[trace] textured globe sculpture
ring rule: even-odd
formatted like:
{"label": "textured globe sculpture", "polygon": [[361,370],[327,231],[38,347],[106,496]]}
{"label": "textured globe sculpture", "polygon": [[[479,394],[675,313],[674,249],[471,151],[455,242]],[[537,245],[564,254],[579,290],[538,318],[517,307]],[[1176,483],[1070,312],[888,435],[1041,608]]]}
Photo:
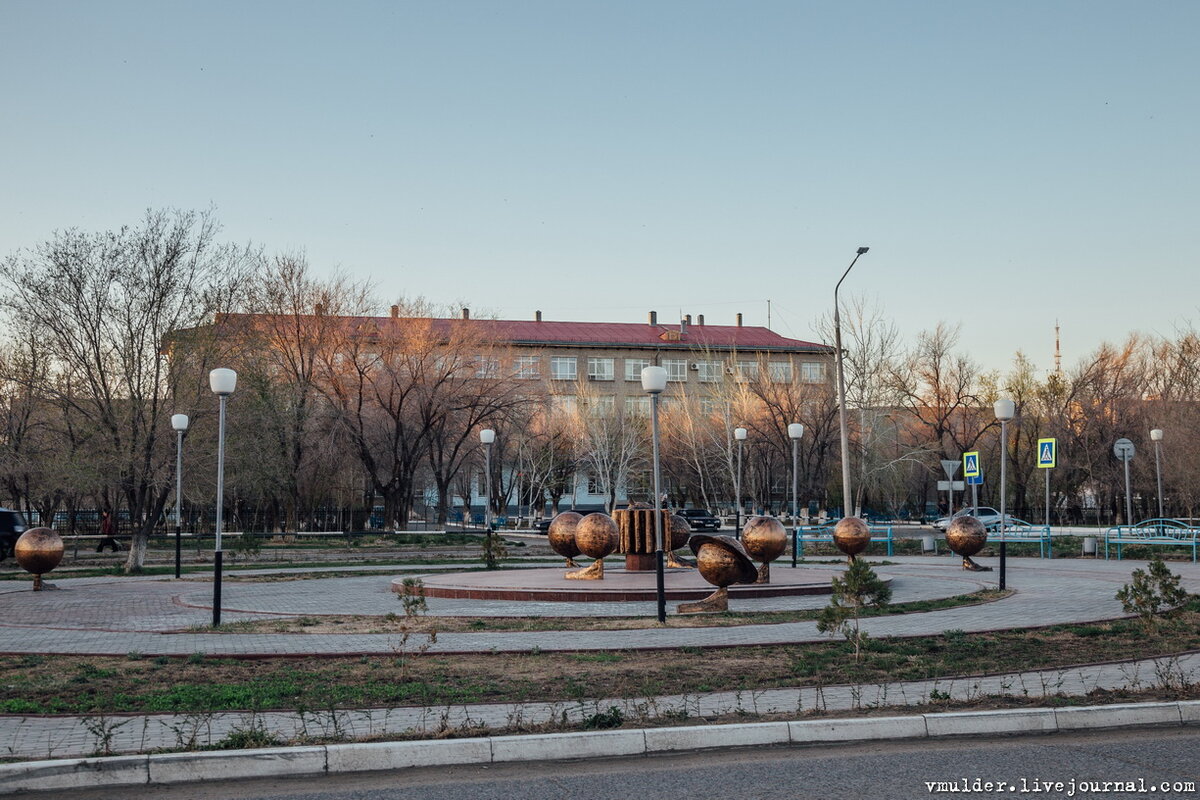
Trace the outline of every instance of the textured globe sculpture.
{"label": "textured globe sculpture", "polygon": [[948,547],[963,559],[963,568],[972,571],[990,571],[991,567],[985,567],[978,564],[971,558],[983,548],[987,541],[987,532],[983,523],[974,516],[965,515],[954,518],[946,530],[946,539]]}
{"label": "textured globe sculpture", "polygon": [[18,539],[14,546],[14,556],[20,566],[34,575],[34,590],[39,591],[42,587],[42,575],[51,571],[61,562],[64,552],[64,544],[58,533],[45,526],[28,530]]}
{"label": "textured globe sculpture", "polygon": [[566,511],[555,516],[551,522],[548,531],[548,541],[551,548],[566,559],[568,568],[577,566],[573,559],[581,552],[575,540],[576,528],[583,515],[573,511]]}
{"label": "textured globe sculpture", "polygon": [[575,572],[567,573],[566,578],[573,579],[592,579],[597,580],[603,578],[603,559],[615,551],[618,544],[619,529],[615,520],[608,515],[596,513],[585,516],[577,524],[575,530],[575,542],[581,553],[595,559],[589,567]]}
{"label": "textured globe sculpture", "polygon": [[858,554],[864,551],[870,543],[870,531],[865,521],[856,517],[845,517],[835,525],[832,536],[835,544],[842,552],[846,554],[850,563],[855,561]]}
{"label": "textured globe sculpture", "polygon": [[787,546],[787,533],[782,523],[774,517],[764,516],[754,516],[749,519],[742,530],[742,542],[747,553],[762,564],[758,570],[757,583],[770,583],[770,562],[782,555]]}
{"label": "textured globe sculpture", "polygon": [[666,566],[673,568],[694,568],[691,564],[685,563],[677,558],[674,551],[685,547],[692,535],[691,528],[686,519],[678,515],[672,514],[667,516],[668,527],[664,532],[665,556]]}
{"label": "textured globe sculpture", "polygon": [[741,542],[732,537],[696,534],[691,537],[689,545],[696,557],[698,570],[705,580],[718,588],[712,595],[697,602],[680,604],[676,610],[680,613],[691,613],[728,610],[728,586],[739,583],[753,583],[757,580],[758,572]]}

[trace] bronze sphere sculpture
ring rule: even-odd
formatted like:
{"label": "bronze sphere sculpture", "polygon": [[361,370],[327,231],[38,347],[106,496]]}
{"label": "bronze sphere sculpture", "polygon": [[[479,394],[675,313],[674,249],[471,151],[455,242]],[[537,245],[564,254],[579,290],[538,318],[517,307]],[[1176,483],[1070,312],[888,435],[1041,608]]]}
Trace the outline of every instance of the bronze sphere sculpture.
{"label": "bronze sphere sculpture", "polygon": [[990,571],[991,568],[977,564],[971,557],[978,553],[987,542],[987,532],[983,523],[974,516],[964,515],[953,518],[946,531],[946,539],[948,547],[963,559],[963,569],[971,571]]}
{"label": "bronze sphere sculpture", "polygon": [[552,520],[548,529],[548,543],[555,552],[567,560],[566,566],[574,568],[578,566],[573,559],[581,552],[575,540],[576,528],[583,515],[573,511],[567,511],[557,514]]}
{"label": "bronze sphere sculpture", "polygon": [[64,544],[58,533],[45,526],[28,530],[20,536],[14,546],[14,556],[20,566],[34,575],[34,591],[42,590],[42,575],[51,571],[61,562],[64,552]]}
{"label": "bronze sphere sculpture", "polygon": [[591,565],[584,569],[569,573],[565,577],[569,579],[589,579],[596,580],[603,579],[603,559],[615,551],[619,540],[619,528],[615,520],[607,514],[598,513],[585,516],[577,523],[575,530],[575,541],[581,553],[595,559]]}
{"label": "bronze sphere sculpture", "polygon": [[691,537],[689,544],[697,558],[697,566],[702,577],[708,582],[718,588],[708,597],[696,602],[680,604],[677,609],[678,613],[692,613],[728,610],[728,586],[739,583],[753,583],[757,580],[758,572],[741,542],[729,536],[705,535],[698,534]]}
{"label": "bronze sphere sculpture", "polygon": [[844,517],[835,525],[832,536],[835,544],[848,558],[848,563],[853,563],[859,554],[866,550],[870,542],[870,531],[866,522],[856,517]]}
{"label": "bronze sphere sculpture", "polygon": [[770,562],[781,556],[787,547],[787,531],[777,518],[766,516],[754,516],[749,519],[742,530],[742,542],[749,555],[761,563],[758,572],[757,583],[770,583]]}

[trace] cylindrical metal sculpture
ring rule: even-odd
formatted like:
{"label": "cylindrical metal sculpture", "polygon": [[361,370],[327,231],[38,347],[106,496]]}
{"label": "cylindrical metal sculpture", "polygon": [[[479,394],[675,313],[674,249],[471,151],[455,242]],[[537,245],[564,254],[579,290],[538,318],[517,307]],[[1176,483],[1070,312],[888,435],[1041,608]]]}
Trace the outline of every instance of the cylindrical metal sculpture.
{"label": "cylindrical metal sculpture", "polygon": [[696,534],[691,537],[689,545],[697,559],[697,566],[702,577],[718,589],[708,597],[697,602],[680,604],[677,608],[678,614],[728,610],[728,586],[739,583],[753,583],[757,580],[758,572],[741,542],[732,537],[725,536]]}
{"label": "cylindrical metal sculpture", "polygon": [[963,569],[971,571],[991,571],[991,567],[982,566],[973,561],[971,557],[979,552],[987,542],[987,532],[983,523],[974,516],[964,515],[952,520],[946,531],[946,539],[948,547],[963,559]]}
{"label": "cylindrical metal sculpture", "polygon": [[58,533],[44,526],[25,531],[14,545],[14,556],[20,566],[34,575],[34,591],[42,590],[42,575],[51,571],[60,563],[64,553],[64,544]]}
{"label": "cylindrical metal sculpture", "polygon": [[569,579],[599,580],[604,578],[603,559],[616,550],[618,542],[618,526],[613,518],[605,514],[596,513],[585,516],[577,523],[575,531],[575,541],[581,553],[595,559],[589,567],[564,575]]}
{"label": "cylindrical metal sculpture", "polygon": [[567,511],[557,514],[552,520],[548,529],[548,541],[551,548],[566,559],[566,566],[573,568],[578,566],[573,559],[581,552],[575,540],[576,528],[583,515],[573,511]]}
{"label": "cylindrical metal sculpture", "polygon": [[754,516],[747,521],[743,528],[741,541],[749,555],[761,563],[757,573],[757,583],[770,583],[770,562],[782,555],[787,546],[787,533],[782,523],[774,517],[764,516]]}
{"label": "cylindrical metal sculpture", "polygon": [[832,536],[835,544],[847,557],[849,563],[854,563],[858,554],[866,550],[870,542],[870,532],[867,523],[858,517],[845,517],[835,525]]}

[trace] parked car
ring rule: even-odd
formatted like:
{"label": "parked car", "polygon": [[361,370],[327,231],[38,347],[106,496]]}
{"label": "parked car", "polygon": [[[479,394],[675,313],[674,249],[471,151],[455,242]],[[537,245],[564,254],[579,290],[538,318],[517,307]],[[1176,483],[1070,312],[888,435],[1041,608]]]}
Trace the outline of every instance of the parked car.
{"label": "parked car", "polygon": [[[551,523],[555,515],[545,517],[538,521],[535,527],[536,531],[543,535],[548,535],[548,531]],[[596,513],[603,513],[603,510],[576,510],[581,516],[585,516]]]}
{"label": "parked car", "polygon": [[[989,507],[968,507],[957,512],[951,517],[942,517],[934,522],[933,526],[939,530],[944,531],[948,528],[953,519],[964,516],[973,516],[983,523],[986,530],[991,531],[999,528],[1001,518],[999,510]],[[1010,515],[1006,515],[1007,524],[1011,526],[1016,520]]]}
{"label": "parked car", "polygon": [[689,526],[692,531],[716,531],[720,529],[721,525],[720,520],[705,509],[681,509],[676,512],[676,514],[686,520]]}
{"label": "parked car", "polygon": [[16,541],[27,529],[27,524],[22,514],[16,511],[0,508],[0,561],[13,554]]}

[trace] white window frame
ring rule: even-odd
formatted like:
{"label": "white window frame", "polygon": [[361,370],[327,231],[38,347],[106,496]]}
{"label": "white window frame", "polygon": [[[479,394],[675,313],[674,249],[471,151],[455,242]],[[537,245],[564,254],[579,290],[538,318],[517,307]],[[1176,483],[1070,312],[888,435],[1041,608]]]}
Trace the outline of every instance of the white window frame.
{"label": "white window frame", "polygon": [[642,369],[651,365],[650,359],[636,358],[626,358],[624,361],[624,375],[626,381],[636,381],[640,382]]}
{"label": "white window frame", "polygon": [[826,362],[801,362],[801,382],[806,383],[824,383],[827,379]]}
{"label": "white window frame", "polygon": [[791,361],[773,361],[768,364],[771,382],[777,384],[783,384],[792,383],[794,378],[794,373]]}
{"label": "white window frame", "polygon": [[561,381],[573,381],[578,379],[578,361],[577,357],[552,356],[550,360],[550,376],[552,380]]}
{"label": "white window frame", "polygon": [[625,412],[626,416],[637,417],[649,417],[651,413],[651,398],[647,395],[641,396],[629,396],[625,397]]}
{"label": "white window frame", "polygon": [[514,363],[514,374],[517,379],[524,380],[535,380],[540,378],[541,356],[516,356]]}
{"label": "white window frame", "polygon": [[475,378],[480,379],[497,378],[500,374],[500,359],[497,357],[480,355],[475,357]]}
{"label": "white window frame", "polygon": [[723,366],[721,362],[717,361],[696,361],[698,369],[698,381],[704,383],[716,383],[722,381],[723,371]]}
{"label": "white window frame", "polygon": [[759,365],[757,361],[746,361],[738,360],[735,366],[735,374],[738,382],[747,382],[757,380],[759,371]]}
{"label": "white window frame", "polygon": [[598,381],[613,381],[615,372],[615,359],[606,357],[588,357],[587,362],[587,375],[589,380]]}
{"label": "white window frame", "polygon": [[663,359],[661,364],[667,372],[668,378],[668,382],[687,382],[688,362],[686,359]]}

